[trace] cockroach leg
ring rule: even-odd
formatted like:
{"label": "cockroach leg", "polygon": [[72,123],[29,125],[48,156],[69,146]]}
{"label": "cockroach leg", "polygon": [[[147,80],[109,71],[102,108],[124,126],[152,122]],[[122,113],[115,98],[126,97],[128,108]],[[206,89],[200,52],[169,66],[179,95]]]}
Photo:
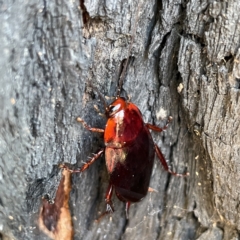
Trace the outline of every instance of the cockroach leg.
{"label": "cockroach leg", "polygon": [[173,118],[170,116],[169,117],[167,123],[163,128],[161,128],[157,126],[147,123],[145,124],[147,128],[148,128],[154,131],[161,132],[167,129],[169,124],[169,122],[170,124]]}
{"label": "cockroach leg", "polygon": [[106,207],[106,211],[100,215],[100,217],[95,221],[98,222],[106,215],[114,212],[113,204],[111,200],[113,192],[113,185],[111,184],[109,184],[105,197]]}
{"label": "cockroach leg", "polygon": [[81,123],[82,123],[84,127],[90,131],[95,132],[97,132],[104,133],[104,129],[94,128],[91,127],[87,125],[87,124],[84,120],[79,117],[78,116],[76,120]]}
{"label": "cockroach leg", "polygon": [[171,174],[177,176],[186,177],[184,176],[189,176],[189,173],[187,172],[183,174],[181,174],[174,172],[170,170],[164,156],[163,155],[161,151],[157,145],[155,144],[154,143],[156,153],[158,158],[159,158],[160,161],[165,170]]}
{"label": "cockroach leg", "polygon": [[126,201],[126,209],[125,207],[126,215],[126,219],[129,219],[129,210],[131,203],[129,200],[127,203]]}
{"label": "cockroach leg", "polygon": [[84,171],[91,165],[101,156],[105,149],[102,149],[96,154],[87,162],[79,169],[74,170],[70,169],[65,165],[64,164],[60,165],[60,167],[67,170],[72,173],[80,173]]}

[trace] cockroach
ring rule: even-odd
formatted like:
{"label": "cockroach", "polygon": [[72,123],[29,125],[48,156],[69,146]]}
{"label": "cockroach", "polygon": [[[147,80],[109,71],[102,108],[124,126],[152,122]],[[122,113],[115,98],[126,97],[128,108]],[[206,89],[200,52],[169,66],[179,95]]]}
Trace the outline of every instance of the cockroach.
{"label": "cockroach", "polygon": [[[167,129],[168,125],[171,121],[173,117],[169,117],[166,125],[162,128],[143,121],[143,117],[138,107],[133,103],[120,96],[122,88],[124,76],[126,71],[134,38],[132,34],[131,43],[129,47],[128,56],[123,68],[122,73],[119,80],[117,92],[115,100],[109,105],[107,105],[103,96],[99,93],[98,93],[105,106],[105,114],[107,118],[105,129],[94,128],[89,126],[82,118],[78,117],[77,121],[83,124],[84,127],[90,131],[102,133],[104,134],[104,140],[105,148],[102,149],[97,153],[86,163],[79,169],[73,171],[64,165],[61,166],[73,173],[80,173],[84,171],[98,159],[104,153],[107,170],[109,175],[109,185],[105,197],[106,205],[106,211],[101,217],[108,213],[114,212],[113,204],[111,200],[113,192],[114,191],[119,200],[126,203],[126,213],[127,219],[130,206],[131,203],[138,202],[144,198],[148,191],[150,179],[151,177],[155,153],[166,171],[175,176],[187,176],[189,173],[179,174],[170,170],[166,161],[160,149],[154,142],[149,130],[161,132]],[[137,29],[135,25],[133,29]],[[137,20],[135,20],[136,25]]]}

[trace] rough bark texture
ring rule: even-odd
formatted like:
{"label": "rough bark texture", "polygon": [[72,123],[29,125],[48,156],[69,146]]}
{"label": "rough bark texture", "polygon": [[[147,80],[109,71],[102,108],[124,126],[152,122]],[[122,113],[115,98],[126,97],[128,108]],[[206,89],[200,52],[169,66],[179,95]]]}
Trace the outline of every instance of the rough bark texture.
{"label": "rough bark texture", "polygon": [[[10,1],[0,3],[0,18],[1,22],[0,35],[2,53],[0,57],[0,103],[1,109],[0,130],[0,230],[2,239],[49,239],[36,227],[42,195],[48,194],[53,199],[60,180],[59,162],[67,162],[79,166],[103,145],[101,134],[91,133],[75,120],[80,115],[89,125],[104,128],[105,120],[95,111],[94,104],[103,112],[103,107],[96,93],[88,86],[90,81],[104,96],[112,96],[116,93],[118,68],[127,56],[135,19],[139,15],[129,66],[123,88],[125,93],[141,109],[145,121],[162,126],[170,114],[174,119],[168,130],[162,134],[153,133],[154,140],[158,145],[175,171],[182,172],[188,169],[190,176],[186,178],[173,177],[164,171],[156,158],[150,187],[157,189],[157,193],[150,193],[139,203],[131,205],[129,221],[125,219],[124,205],[114,196],[115,213],[109,217],[105,217],[98,225],[94,222],[99,212],[103,212],[105,208],[104,197],[108,182],[108,178],[103,158],[91,166],[86,173],[73,175],[73,186],[70,203],[75,232],[74,239],[184,239],[194,239],[231,240],[240,238],[239,196],[240,192],[238,185],[240,178],[240,127],[239,123],[240,103],[240,40],[239,1],[199,1],[195,0],[183,1],[170,0],[166,1],[129,1],[121,0],[95,1],[91,0],[79,1],[43,1],[31,0],[27,1]],[[136,11],[140,3],[140,12]]]}

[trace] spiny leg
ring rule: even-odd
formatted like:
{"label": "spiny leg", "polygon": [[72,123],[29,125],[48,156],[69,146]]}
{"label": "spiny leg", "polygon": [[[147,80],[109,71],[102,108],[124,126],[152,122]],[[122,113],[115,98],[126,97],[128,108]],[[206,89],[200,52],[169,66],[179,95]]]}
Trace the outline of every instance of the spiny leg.
{"label": "spiny leg", "polygon": [[113,192],[113,185],[111,184],[109,184],[108,188],[106,193],[105,200],[107,206],[106,207],[106,212],[109,213],[113,213],[114,211],[113,205],[111,200]]}
{"label": "spiny leg", "polygon": [[167,129],[169,124],[169,122],[170,124],[173,118],[170,116],[169,116],[168,120],[165,126],[162,128],[159,127],[148,123],[146,123],[146,127],[154,131],[161,132]]}
{"label": "spiny leg", "polygon": [[125,207],[126,215],[126,219],[129,219],[129,209],[131,204],[132,203],[128,201],[127,203],[126,201],[126,209]]}
{"label": "spiny leg", "polygon": [[94,128],[91,127],[87,125],[87,124],[84,120],[79,117],[77,119],[78,122],[82,123],[84,127],[90,131],[104,133],[104,129]]}
{"label": "spiny leg", "polygon": [[98,159],[104,151],[106,149],[101,149],[97,154],[93,154],[95,155],[86,163],[79,169],[74,170],[70,169],[65,165],[63,164],[64,165],[60,165],[60,167],[65,169],[72,173],[77,173],[82,172],[84,171]]}
{"label": "spiny leg", "polygon": [[173,175],[178,176],[188,176],[189,174],[187,171],[185,174],[181,174],[174,172],[170,170],[164,156],[163,155],[161,151],[157,145],[155,144],[154,143],[156,153],[158,158],[159,158],[160,161],[166,171]]}
{"label": "spiny leg", "polygon": [[110,182],[105,196],[106,207],[106,211],[100,215],[100,216],[96,221],[98,222],[106,215],[110,213],[113,213],[114,211],[113,204],[111,200],[113,192],[113,186]]}

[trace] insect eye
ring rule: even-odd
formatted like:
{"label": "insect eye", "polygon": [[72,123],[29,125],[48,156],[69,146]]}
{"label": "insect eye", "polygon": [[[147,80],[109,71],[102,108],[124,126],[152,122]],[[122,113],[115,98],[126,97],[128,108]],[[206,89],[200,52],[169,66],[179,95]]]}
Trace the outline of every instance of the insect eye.
{"label": "insect eye", "polygon": [[115,110],[113,110],[115,106],[110,106],[109,109],[109,113],[111,113]]}
{"label": "insect eye", "polygon": [[115,105],[111,105],[109,108],[109,115],[113,115],[114,114],[119,110],[121,105],[119,104]]}

